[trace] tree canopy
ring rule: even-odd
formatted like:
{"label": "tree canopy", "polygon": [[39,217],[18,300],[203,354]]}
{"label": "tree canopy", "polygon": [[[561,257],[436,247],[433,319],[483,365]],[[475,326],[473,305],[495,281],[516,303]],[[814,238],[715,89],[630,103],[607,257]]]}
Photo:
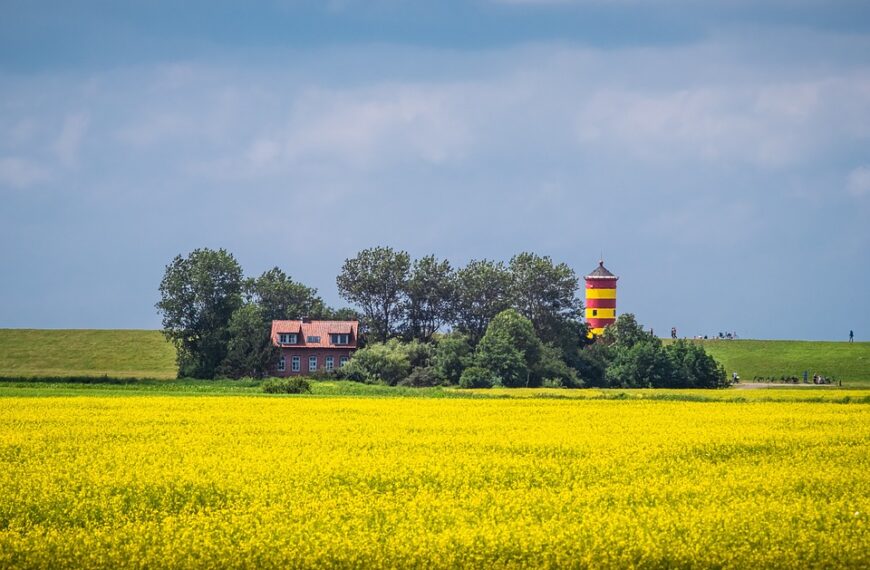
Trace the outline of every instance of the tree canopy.
{"label": "tree canopy", "polygon": [[229,334],[228,325],[234,311],[242,305],[242,269],[233,256],[224,249],[214,250],[204,248],[195,250],[186,257],[176,256],[166,267],[164,276],[159,287],[161,298],[156,306],[162,315],[163,333],[176,347],[180,377],[213,378],[219,366],[226,356]]}

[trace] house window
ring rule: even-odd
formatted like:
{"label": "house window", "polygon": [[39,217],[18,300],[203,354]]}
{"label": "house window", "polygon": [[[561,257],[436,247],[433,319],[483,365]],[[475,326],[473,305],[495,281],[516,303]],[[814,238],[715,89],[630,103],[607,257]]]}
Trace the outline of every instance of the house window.
{"label": "house window", "polygon": [[278,361],[277,368],[278,371],[285,371],[286,367],[286,360],[284,356],[281,356]]}
{"label": "house window", "polygon": [[293,333],[279,333],[279,343],[283,345],[286,344],[297,344],[297,334]]}
{"label": "house window", "polygon": [[299,356],[293,356],[291,360],[291,371],[295,372],[299,372],[301,369],[301,360]]}
{"label": "house window", "polygon": [[309,336],[305,339],[307,343],[320,343],[322,337],[318,336]]}
{"label": "house window", "polygon": [[332,343],[336,345],[344,345],[349,344],[349,334],[332,334]]}
{"label": "house window", "polygon": [[332,356],[327,356],[325,359],[325,370],[330,371],[334,369],[334,357]]}
{"label": "house window", "polygon": [[317,357],[315,356],[310,356],[309,359],[309,363],[308,367],[309,371],[313,371],[312,372],[317,370]]}
{"label": "house window", "polygon": [[348,361],[349,360],[347,356],[341,356],[340,359],[340,366],[344,366]]}

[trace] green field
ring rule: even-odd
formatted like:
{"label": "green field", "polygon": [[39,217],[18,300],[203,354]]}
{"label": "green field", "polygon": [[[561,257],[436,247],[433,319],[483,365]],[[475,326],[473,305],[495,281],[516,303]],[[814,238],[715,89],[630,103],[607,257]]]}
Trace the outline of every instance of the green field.
{"label": "green field", "polygon": [[706,350],[722,363],[729,375],[736,370],[743,381],[752,381],[754,377],[772,377],[791,376],[802,378],[803,370],[807,371],[810,378],[814,373],[844,381],[844,385],[857,386],[870,385],[870,342],[779,341],[757,340],[710,340],[700,341]]}
{"label": "green field", "polygon": [[158,330],[77,330],[27,329],[0,329],[0,377],[39,377],[106,376],[122,378],[136,377],[166,379],[175,377],[175,351]]}
{"label": "green field", "polygon": [[[79,376],[97,377],[170,379],[175,377],[175,351],[158,331],[140,330],[64,330],[0,329],[0,378],[64,377]],[[835,342],[742,340],[730,341],[711,340],[701,341],[706,349],[723,364],[729,375],[736,370],[745,382],[757,377],[801,376],[804,370],[835,378],[850,387],[870,387],[870,342],[853,343]]]}

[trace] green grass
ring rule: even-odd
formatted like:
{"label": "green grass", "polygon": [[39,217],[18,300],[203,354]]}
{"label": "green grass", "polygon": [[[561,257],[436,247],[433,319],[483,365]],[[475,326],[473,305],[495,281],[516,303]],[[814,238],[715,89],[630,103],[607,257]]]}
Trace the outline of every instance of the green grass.
{"label": "green grass", "polygon": [[815,373],[843,381],[844,386],[870,387],[870,342],[775,341],[761,340],[709,340],[700,342],[708,352],[724,365],[729,376],[734,371],[738,372],[742,381],[751,381],[755,376],[764,377],[794,376],[801,379],[805,369],[810,377]]}
{"label": "green grass", "polygon": [[60,397],[79,396],[83,397],[172,396],[236,396],[308,398],[415,398],[600,400],[635,400],[705,402],[813,402],[870,404],[870,395],[867,390],[844,389],[833,386],[806,388],[783,388],[768,390],[752,390],[604,389],[502,388],[469,390],[449,387],[414,388],[363,384],[349,381],[329,380],[311,380],[311,394],[264,394],[261,380],[191,380],[119,379],[115,378],[95,379],[69,379],[65,381],[51,378],[19,379],[0,379],[0,397]]}
{"label": "green grass", "polygon": [[77,376],[144,377],[162,379],[170,379],[176,376],[174,348],[168,343],[159,331],[147,330],[62,330],[0,329],[0,377],[60,377]]}

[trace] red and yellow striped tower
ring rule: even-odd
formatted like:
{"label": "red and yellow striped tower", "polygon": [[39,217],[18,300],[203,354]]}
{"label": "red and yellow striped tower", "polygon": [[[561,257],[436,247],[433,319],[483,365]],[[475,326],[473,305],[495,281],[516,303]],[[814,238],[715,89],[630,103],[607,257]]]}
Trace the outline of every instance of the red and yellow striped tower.
{"label": "red and yellow striped tower", "polygon": [[597,268],[584,278],[586,283],[586,319],[593,335],[600,335],[604,332],[604,328],[616,320],[616,290],[618,277],[614,275],[604,267],[602,259]]}

